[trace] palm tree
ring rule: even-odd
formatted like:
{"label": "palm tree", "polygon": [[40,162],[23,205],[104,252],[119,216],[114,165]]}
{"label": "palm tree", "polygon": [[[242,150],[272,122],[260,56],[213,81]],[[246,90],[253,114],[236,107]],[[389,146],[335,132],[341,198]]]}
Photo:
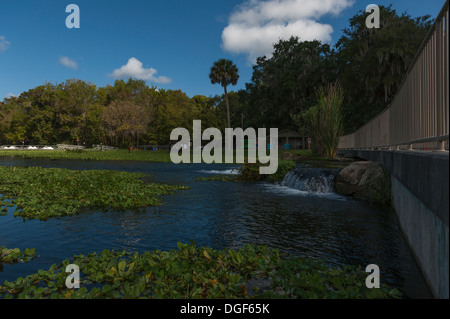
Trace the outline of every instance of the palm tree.
{"label": "palm tree", "polygon": [[239,77],[238,72],[238,68],[234,65],[232,61],[225,59],[221,59],[216,61],[211,68],[211,71],[209,76],[212,84],[220,83],[224,87],[226,108],[227,110],[227,120],[228,128],[231,128],[230,119],[230,115],[228,97],[227,87],[229,84],[236,85],[238,81]]}

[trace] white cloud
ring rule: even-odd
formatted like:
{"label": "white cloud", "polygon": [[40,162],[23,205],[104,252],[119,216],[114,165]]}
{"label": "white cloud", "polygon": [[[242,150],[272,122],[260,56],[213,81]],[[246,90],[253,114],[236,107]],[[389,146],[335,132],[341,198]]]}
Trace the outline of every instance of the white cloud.
{"label": "white cloud", "polygon": [[9,98],[18,97],[18,96],[12,93],[7,93],[9,94],[6,94],[5,98]]}
{"label": "white cloud", "polygon": [[134,57],[133,57],[128,60],[127,64],[113,71],[114,72],[110,75],[114,78],[119,79],[134,78],[140,80],[150,81],[155,83],[166,84],[171,82],[170,78],[163,76],[156,76],[158,71],[152,67],[147,69],[143,67],[143,63]]}
{"label": "white cloud", "polygon": [[223,30],[222,37],[222,45],[225,50],[234,53],[240,53],[247,54],[250,60],[254,61],[256,57],[265,55],[270,57],[273,50],[273,44],[277,43],[280,39],[288,39],[292,36],[299,36],[301,40],[306,41],[318,40],[326,42],[331,42],[331,35],[334,31],[331,25],[320,23],[317,20],[326,15],[332,15],[337,16],[345,9],[353,5],[356,0],[269,0],[265,1],[259,0],[249,0],[236,8],[229,19],[229,25]]}
{"label": "white cloud", "polygon": [[61,64],[69,68],[75,69],[79,68],[78,67],[77,63],[73,60],[65,56],[59,59],[60,64]]}
{"label": "white cloud", "polygon": [[0,53],[2,53],[6,51],[10,46],[11,44],[10,42],[6,40],[5,36],[0,36]]}

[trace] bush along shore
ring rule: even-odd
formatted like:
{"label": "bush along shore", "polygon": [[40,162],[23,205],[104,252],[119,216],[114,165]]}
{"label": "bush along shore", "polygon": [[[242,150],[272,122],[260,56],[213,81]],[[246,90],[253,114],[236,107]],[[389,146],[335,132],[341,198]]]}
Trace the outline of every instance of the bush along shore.
{"label": "bush along shore", "polygon": [[0,193],[4,196],[0,204],[1,211],[10,206],[16,206],[15,216],[23,217],[25,219],[35,219],[46,220],[54,217],[67,216],[79,213],[82,208],[90,208],[106,210],[122,210],[161,205],[159,195],[171,194],[176,190],[188,189],[183,186],[170,185],[144,182],[143,178],[148,178],[145,174],[114,171],[102,171],[98,170],[76,171],[66,169],[33,167],[0,167]]}
{"label": "bush along shore", "polygon": [[125,161],[163,162],[167,163],[171,162],[170,156],[170,152],[165,150],[157,151],[132,151],[126,150],[102,151],[88,149],[86,150],[77,150],[73,151],[69,150],[0,150],[0,157],[14,157],[37,158],[41,158],[69,160],[87,160],[108,161],[112,160]]}
{"label": "bush along shore", "polygon": [[[40,270],[36,273],[12,282],[6,281],[0,287],[0,298],[75,299],[136,299],[140,298],[169,299],[266,298],[270,299],[277,298],[325,299],[334,298],[344,299],[401,298],[401,292],[385,284],[379,289],[368,289],[365,285],[367,274],[359,267],[347,266],[339,268],[329,267],[320,261],[280,254],[278,250],[272,250],[264,246],[247,245],[237,250],[215,250],[208,247],[197,247],[193,241],[189,244],[178,243],[178,250],[145,252],[143,253],[105,250],[98,254],[80,255],[51,266],[48,270]],[[71,264],[76,264],[80,270],[80,289],[70,289],[66,288],[66,267]]]}
{"label": "bush along shore", "polygon": [[288,172],[296,167],[296,162],[289,160],[283,160],[279,159],[278,168],[276,173],[271,175],[261,175],[259,169],[262,164],[257,163],[255,164],[245,164],[241,167],[239,175],[239,179],[242,181],[247,181],[251,182],[256,181],[264,181],[266,180],[273,183],[280,182],[284,179],[285,176]]}

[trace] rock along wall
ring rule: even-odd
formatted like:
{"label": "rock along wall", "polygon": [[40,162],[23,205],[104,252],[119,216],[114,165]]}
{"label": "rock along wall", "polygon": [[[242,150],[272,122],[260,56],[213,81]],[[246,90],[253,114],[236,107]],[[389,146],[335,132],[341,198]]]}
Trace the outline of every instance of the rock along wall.
{"label": "rock along wall", "polygon": [[391,180],[389,172],[379,163],[370,161],[364,162],[354,162],[339,172],[336,177],[336,192],[345,196],[352,196],[357,199],[363,200],[368,202],[382,206],[390,206],[391,202]]}
{"label": "rock along wall", "polygon": [[448,152],[439,153],[406,151],[383,151],[349,150],[339,152],[341,154],[381,163],[390,172],[392,181],[391,190],[392,202],[398,216],[402,230],[433,293],[438,298],[449,298],[449,156]]}

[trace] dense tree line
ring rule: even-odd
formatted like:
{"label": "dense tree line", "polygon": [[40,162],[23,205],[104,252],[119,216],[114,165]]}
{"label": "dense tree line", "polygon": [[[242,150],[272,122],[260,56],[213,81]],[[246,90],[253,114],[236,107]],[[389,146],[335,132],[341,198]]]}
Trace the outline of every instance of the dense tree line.
{"label": "dense tree line", "polygon": [[112,85],[97,88],[95,85],[74,79],[57,85],[49,84],[42,85],[23,93],[19,96],[6,99],[0,107],[0,144],[27,144],[42,145],[60,143],[82,143],[88,146],[101,143],[111,145],[126,147],[130,144],[154,144],[163,145],[168,144],[171,130],[176,127],[191,127],[193,119],[202,119],[206,125],[221,128],[225,126],[225,119],[217,114],[217,98],[202,96],[189,97],[181,91],[169,90],[161,90],[147,86],[144,81],[131,79],[127,81],[118,80]]}
{"label": "dense tree line", "polygon": [[[368,13],[361,11],[354,16],[335,47],[316,41],[302,41],[297,36],[275,43],[272,57],[259,57],[254,65],[252,79],[243,90],[227,92],[227,85],[236,83],[239,77],[234,65],[225,68],[227,60],[213,64],[210,76],[212,83],[221,83],[226,93],[222,96],[208,97],[201,95],[190,98],[180,90],[164,90],[149,86],[143,81],[131,79],[127,81],[118,80],[112,85],[101,87],[75,79],[58,84],[44,84],[23,93],[18,97],[7,98],[0,105],[0,144],[31,144],[84,143],[88,146],[101,143],[115,146],[126,147],[130,144],[168,144],[170,133],[176,127],[191,128],[193,119],[201,119],[204,127],[216,127],[222,130],[226,127],[273,127],[303,131],[305,135],[311,134],[302,114],[317,105],[317,95],[320,89],[332,83],[339,83],[344,95],[343,102],[343,133],[349,133],[359,128],[391,103],[403,78],[417,51],[433,22],[429,16],[414,18],[405,13],[399,14],[390,7],[380,6],[381,29],[368,29],[365,24]],[[225,71],[225,77],[222,69],[232,70],[232,77]]]}
{"label": "dense tree line", "polygon": [[420,46],[434,21],[428,16],[413,18],[406,13],[400,14],[390,6],[380,6],[380,29],[368,29],[365,22],[369,14],[362,10],[351,18],[348,27],[343,30],[343,35],[333,48],[318,41],[302,41],[297,37],[279,41],[274,47],[273,57],[259,57],[254,67],[252,80],[247,85],[242,103],[247,104],[247,115],[256,114],[248,124],[258,126],[272,126],[286,129],[303,130],[305,126],[298,115],[317,105],[317,92],[328,84],[338,82],[344,91],[344,133],[350,133],[359,128],[384,109],[391,103],[402,81]]}

